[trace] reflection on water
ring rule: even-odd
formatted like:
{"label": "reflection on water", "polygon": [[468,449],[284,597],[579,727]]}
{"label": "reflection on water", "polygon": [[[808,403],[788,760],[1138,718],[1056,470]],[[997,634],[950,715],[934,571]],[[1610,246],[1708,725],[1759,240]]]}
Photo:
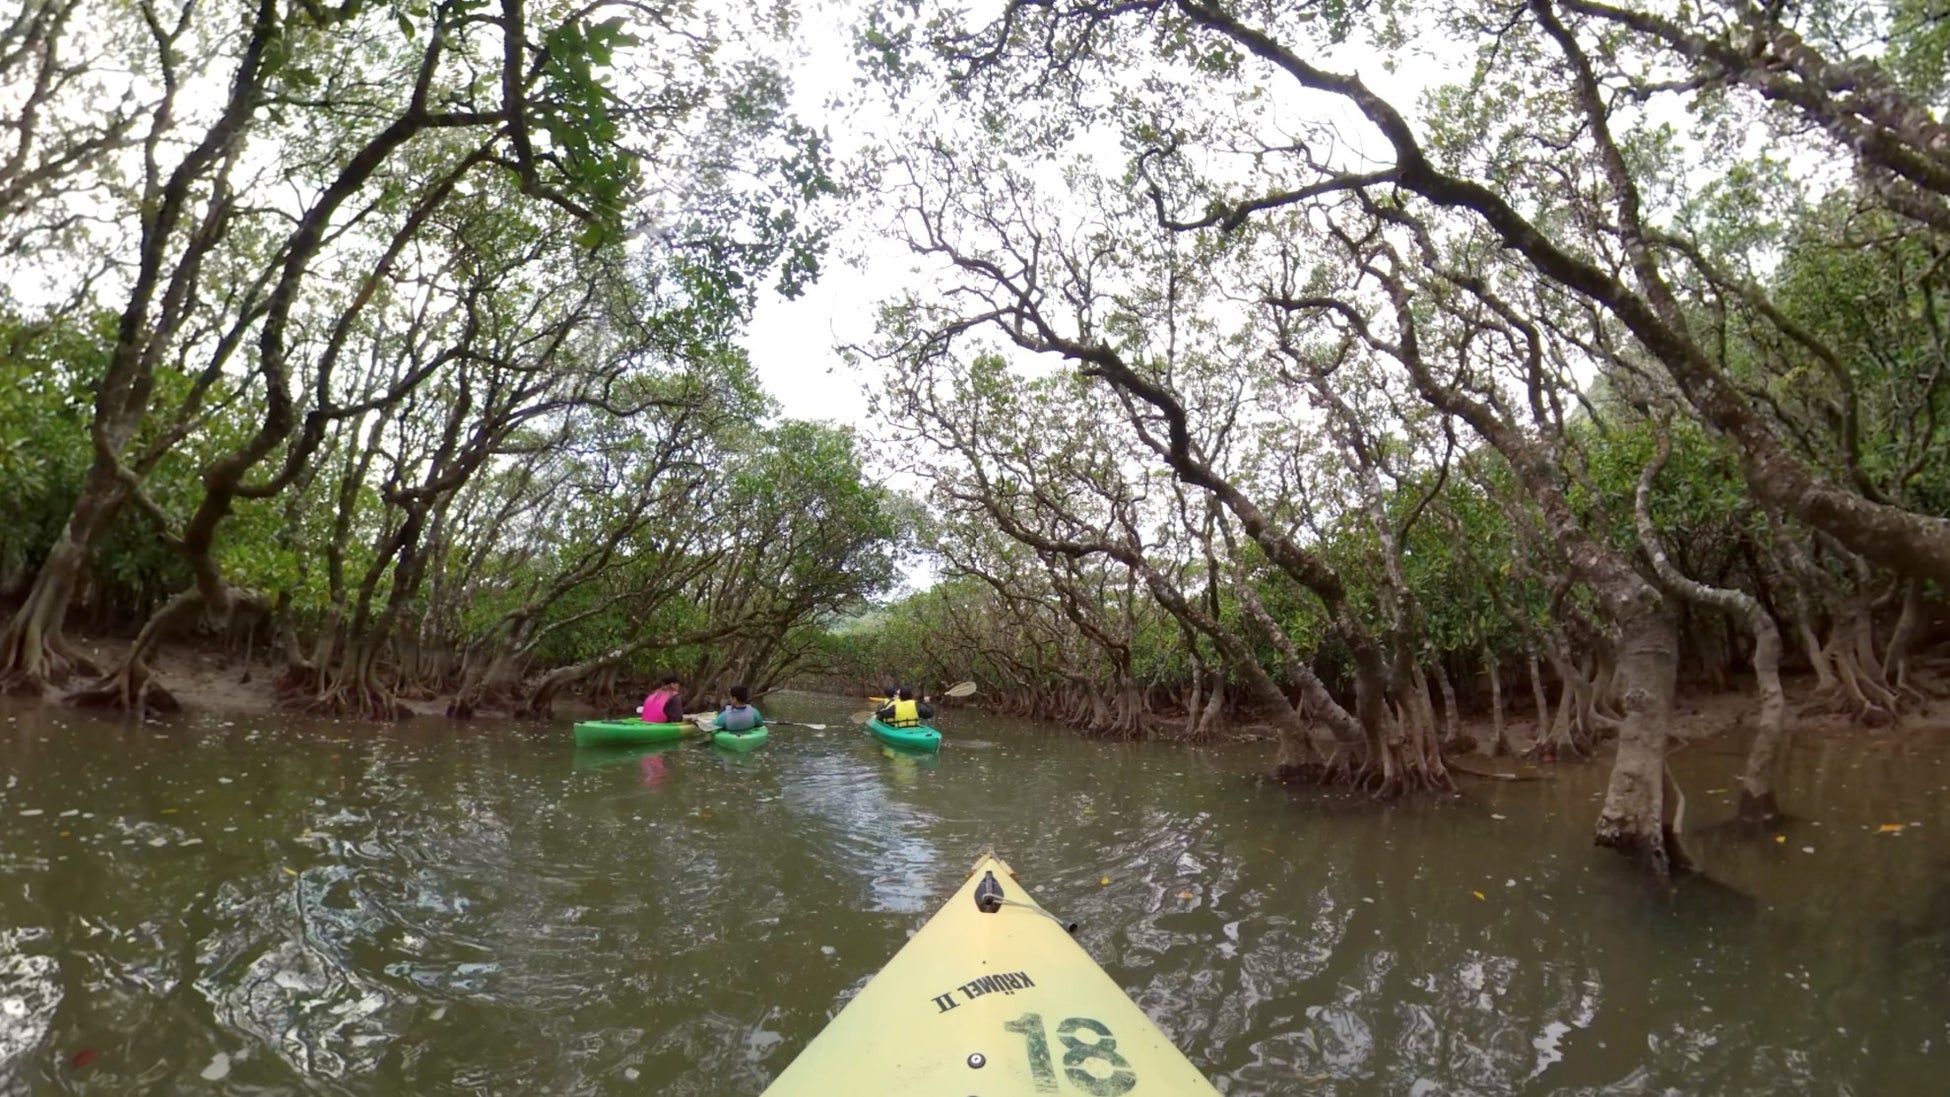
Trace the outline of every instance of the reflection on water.
{"label": "reflection on water", "polygon": [[56,961],[44,953],[27,950],[46,935],[44,930],[26,929],[0,929],[0,1067],[34,1048],[44,1039],[60,999],[60,989],[53,977]]}
{"label": "reflection on water", "polygon": [[831,872],[865,890],[851,901],[855,909],[881,913],[921,913],[931,910],[944,871],[938,848],[926,836],[940,821],[923,806],[931,797],[934,757],[882,747],[863,737],[827,734],[832,749],[802,759],[785,785],[784,798],[795,832],[808,838]]}
{"label": "reflection on water", "polygon": [[1696,746],[1675,761],[1692,806],[1693,848],[1716,878],[1662,895],[1587,839],[1605,773],[1567,766],[1548,781],[1473,786],[1463,800],[1383,809],[1256,783],[1262,752],[1090,743],[964,712],[949,713],[940,757],[890,752],[842,722],[850,702],[799,697],[767,706],[832,730],[779,729],[762,751],[736,756],[693,743],[605,752],[576,750],[561,727],[370,728],[259,717],[123,727],[49,709],[0,708],[0,1093],[211,1092],[756,1094],[930,913],[982,847],[994,845],[1109,972],[1227,1094],[1935,1093],[1950,1043],[1950,750],[1933,741],[1813,742],[1792,753],[1784,801],[1800,818],[1762,836],[1711,825],[1730,815],[1739,743]]}

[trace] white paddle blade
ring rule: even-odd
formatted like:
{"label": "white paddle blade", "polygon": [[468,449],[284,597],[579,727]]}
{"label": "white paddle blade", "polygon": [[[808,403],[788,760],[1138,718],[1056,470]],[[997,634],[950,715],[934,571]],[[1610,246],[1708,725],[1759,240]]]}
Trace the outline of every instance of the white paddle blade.
{"label": "white paddle blade", "polygon": [[976,684],[972,681],[963,681],[950,687],[942,693],[944,697],[960,698],[969,696],[975,693],[977,689]]}

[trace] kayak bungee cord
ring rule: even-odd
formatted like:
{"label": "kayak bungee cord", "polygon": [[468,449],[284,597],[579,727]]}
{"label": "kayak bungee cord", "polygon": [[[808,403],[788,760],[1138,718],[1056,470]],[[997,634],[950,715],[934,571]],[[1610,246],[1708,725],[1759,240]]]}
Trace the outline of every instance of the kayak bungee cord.
{"label": "kayak bungee cord", "polygon": [[1060,919],[1038,905],[1018,901],[1006,898],[1000,883],[994,878],[993,871],[988,871],[974,892],[974,899],[978,909],[985,913],[996,913],[1003,905],[1027,910],[1051,920],[1064,929],[1067,934],[1074,936],[1079,927],[1079,923]]}

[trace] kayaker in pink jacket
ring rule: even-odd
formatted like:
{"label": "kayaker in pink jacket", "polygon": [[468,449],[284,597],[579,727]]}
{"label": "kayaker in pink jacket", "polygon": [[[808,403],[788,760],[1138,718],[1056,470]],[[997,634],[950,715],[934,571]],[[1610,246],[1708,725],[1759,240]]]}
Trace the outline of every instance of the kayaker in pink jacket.
{"label": "kayaker in pink jacket", "polygon": [[645,698],[640,713],[642,719],[649,723],[678,723],[683,721],[684,716],[679,677],[673,673],[664,677],[659,687]]}

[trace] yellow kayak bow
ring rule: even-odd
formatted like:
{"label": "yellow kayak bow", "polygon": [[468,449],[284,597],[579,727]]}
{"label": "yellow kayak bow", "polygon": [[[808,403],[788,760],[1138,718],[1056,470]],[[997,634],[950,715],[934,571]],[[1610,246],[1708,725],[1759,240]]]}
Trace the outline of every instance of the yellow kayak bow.
{"label": "yellow kayak bow", "polygon": [[765,1097],[853,1097],[938,1094],[1007,1097],[1039,1095],[1217,1097],[1217,1091],[1072,938],[1066,927],[1032,900],[1002,860],[985,853],[964,885],[797,1057],[765,1092]]}

